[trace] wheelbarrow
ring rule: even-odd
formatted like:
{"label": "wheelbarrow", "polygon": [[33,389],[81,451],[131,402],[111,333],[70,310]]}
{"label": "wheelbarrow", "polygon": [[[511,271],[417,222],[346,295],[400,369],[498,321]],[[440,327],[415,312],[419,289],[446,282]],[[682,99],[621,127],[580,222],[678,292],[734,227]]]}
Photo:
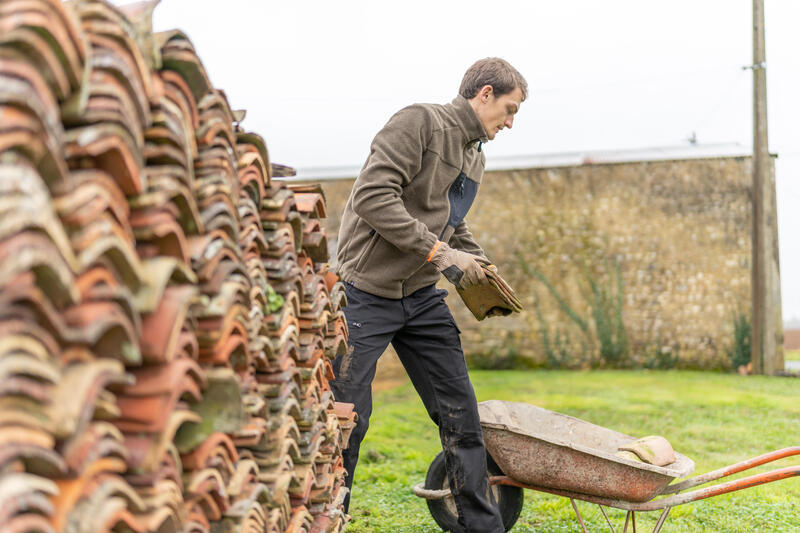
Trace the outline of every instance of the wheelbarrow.
{"label": "wheelbarrow", "polygon": [[[627,533],[629,526],[636,532],[636,512],[661,511],[652,533],[659,533],[672,507],[799,475],[800,465],[783,468],[713,485],[688,492],[682,492],[782,458],[800,454],[800,446],[781,449],[676,483],[671,483],[692,473],[695,465],[691,459],[676,452],[674,462],[665,466],[657,466],[617,456],[618,447],[634,442],[635,438],[579,419],[527,404],[492,400],[478,404],[486,449],[490,487],[498,504],[506,531],[510,530],[519,516],[523,503],[523,488],[569,498],[582,530],[586,532],[586,527],[575,500],[597,504],[612,532],[616,531],[604,508],[611,507],[626,511],[623,533]],[[441,452],[429,467],[426,482],[414,486],[414,494],[427,500],[429,509],[438,525],[445,531],[461,532],[444,465],[444,458]]]}

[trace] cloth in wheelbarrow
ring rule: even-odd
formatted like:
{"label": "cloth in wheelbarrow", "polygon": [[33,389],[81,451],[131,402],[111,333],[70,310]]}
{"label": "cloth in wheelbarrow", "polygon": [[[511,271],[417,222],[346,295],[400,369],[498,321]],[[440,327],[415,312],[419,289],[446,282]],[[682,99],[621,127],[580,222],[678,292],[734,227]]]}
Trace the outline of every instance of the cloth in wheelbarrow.
{"label": "cloth in wheelbarrow", "polygon": [[635,438],[582,420],[527,404],[492,400],[478,404],[486,448],[505,475],[519,483],[546,489],[553,489],[632,502],[646,502],[658,495],[674,479],[688,476],[694,469],[694,461],[676,452],[676,461],[666,466],[657,466],[615,456],[620,446],[633,442]]}

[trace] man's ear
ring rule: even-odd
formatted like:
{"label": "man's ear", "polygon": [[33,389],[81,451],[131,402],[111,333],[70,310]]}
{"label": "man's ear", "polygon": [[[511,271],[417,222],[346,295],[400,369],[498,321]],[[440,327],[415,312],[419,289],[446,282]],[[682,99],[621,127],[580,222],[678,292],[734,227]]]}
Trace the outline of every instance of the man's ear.
{"label": "man's ear", "polygon": [[493,95],[493,87],[487,84],[482,87],[478,92],[478,96],[481,102],[485,102],[488,101],[489,97]]}

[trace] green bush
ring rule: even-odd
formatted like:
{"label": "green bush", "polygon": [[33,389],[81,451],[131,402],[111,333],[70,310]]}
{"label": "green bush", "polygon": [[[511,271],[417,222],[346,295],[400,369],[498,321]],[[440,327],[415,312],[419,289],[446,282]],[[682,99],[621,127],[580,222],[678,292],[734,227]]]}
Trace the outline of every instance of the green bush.
{"label": "green bush", "polygon": [[520,266],[526,274],[539,281],[547,290],[562,314],[569,319],[577,333],[574,341],[568,330],[557,327],[553,333],[541,310],[540,299],[534,288],[534,307],[543,348],[549,364],[554,368],[584,367],[586,355],[593,352],[599,357],[602,366],[611,367],[629,366],[629,342],[622,315],[623,305],[623,284],[619,262],[614,257],[613,264],[606,258],[595,274],[585,260],[581,265],[582,277],[579,281],[580,292],[584,301],[578,304],[589,309],[588,316],[582,316],[567,300],[545,274],[531,266],[522,256],[518,255]]}
{"label": "green bush", "polygon": [[734,371],[741,366],[745,366],[750,362],[751,356],[751,326],[749,314],[737,310],[732,316],[733,328],[733,343],[729,350],[729,354]]}

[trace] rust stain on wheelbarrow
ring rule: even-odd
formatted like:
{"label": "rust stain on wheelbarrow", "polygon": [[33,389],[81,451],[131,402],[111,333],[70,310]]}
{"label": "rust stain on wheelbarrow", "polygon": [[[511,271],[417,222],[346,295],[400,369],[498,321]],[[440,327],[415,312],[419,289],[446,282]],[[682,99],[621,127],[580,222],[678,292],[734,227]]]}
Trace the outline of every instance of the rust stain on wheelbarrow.
{"label": "rust stain on wheelbarrow", "polygon": [[496,401],[487,401],[478,405],[486,447],[503,472],[511,478],[525,484],[548,487],[585,494],[638,502],[648,501],[657,495],[674,479],[684,477],[694,471],[694,461],[680,454],[676,454],[677,461],[667,467],[659,467],[622,458],[615,455],[620,445],[632,442],[634,438],[582,420],[527,404]]}

